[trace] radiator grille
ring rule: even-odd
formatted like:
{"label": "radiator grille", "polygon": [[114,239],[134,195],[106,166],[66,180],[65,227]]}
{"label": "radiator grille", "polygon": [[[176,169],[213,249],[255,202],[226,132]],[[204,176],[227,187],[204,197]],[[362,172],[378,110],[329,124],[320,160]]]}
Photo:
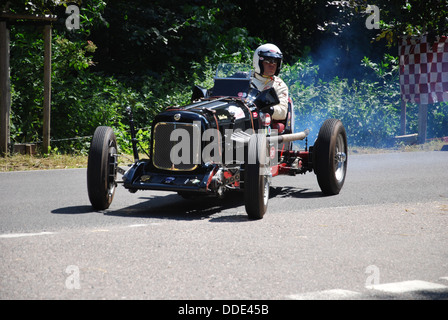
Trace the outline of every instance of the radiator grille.
{"label": "radiator grille", "polygon": [[155,167],[166,170],[185,171],[190,171],[195,169],[200,162],[201,140],[201,134],[200,127],[195,123],[176,123],[159,122],[154,126],[153,141],[153,163]]}

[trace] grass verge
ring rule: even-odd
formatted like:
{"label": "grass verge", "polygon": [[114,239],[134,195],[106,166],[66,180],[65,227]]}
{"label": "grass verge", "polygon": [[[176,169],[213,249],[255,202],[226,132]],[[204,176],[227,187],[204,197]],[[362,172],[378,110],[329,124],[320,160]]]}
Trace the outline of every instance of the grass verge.
{"label": "grass verge", "polygon": [[42,155],[30,155],[14,154],[4,157],[0,157],[0,172],[2,172],[32,170],[64,169],[73,168],[82,168],[87,167],[87,156],[77,155],[62,155],[58,154]]}
{"label": "grass verge", "polygon": [[[28,155],[15,154],[2,157],[0,157],[0,172],[35,170],[63,169],[76,168],[87,168],[87,156],[79,155],[64,155],[60,154],[40,155]],[[448,144],[442,140],[432,140],[432,141],[419,145],[402,145],[392,148],[383,149],[362,147],[349,147],[349,154],[371,154],[397,152],[441,151],[443,146]],[[132,163],[132,156],[128,156],[129,160],[119,158],[126,164]]]}

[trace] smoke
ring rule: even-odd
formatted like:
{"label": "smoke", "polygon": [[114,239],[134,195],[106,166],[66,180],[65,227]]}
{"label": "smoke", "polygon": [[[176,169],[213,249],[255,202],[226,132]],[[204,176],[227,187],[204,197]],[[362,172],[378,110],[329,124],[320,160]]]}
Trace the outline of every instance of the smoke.
{"label": "smoke", "polygon": [[[293,78],[290,74],[288,80],[291,85],[290,92],[296,105],[295,120],[296,131],[302,130],[306,127],[311,130],[308,140],[309,144],[313,144],[324,121],[329,118],[336,118],[341,120],[346,128],[349,144],[361,146],[383,146],[389,143],[389,138],[398,134],[400,124],[399,119],[400,96],[398,87],[385,93],[376,86],[379,80],[373,70],[362,66],[363,57],[368,57],[372,61],[379,63],[385,53],[397,53],[396,48],[392,48],[390,52],[384,45],[371,41],[377,31],[367,29],[365,22],[367,15],[360,10],[356,16],[349,16],[346,11],[333,10],[334,16],[329,16],[328,20],[333,22],[327,24],[315,46],[308,57],[311,63],[304,68],[316,68],[312,81],[302,81],[301,76],[296,76],[302,85],[295,84]],[[383,100],[382,94],[388,97]],[[342,10],[350,10],[349,7]]]}

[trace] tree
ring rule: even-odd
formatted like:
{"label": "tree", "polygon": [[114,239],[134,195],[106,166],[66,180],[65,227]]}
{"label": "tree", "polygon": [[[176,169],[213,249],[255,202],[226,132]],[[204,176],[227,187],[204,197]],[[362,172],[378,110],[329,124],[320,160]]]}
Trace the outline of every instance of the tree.
{"label": "tree", "polygon": [[237,48],[228,46],[232,40],[225,36],[233,37],[232,26],[225,17],[236,8],[227,1],[204,1],[189,0],[180,2],[175,0],[157,0],[145,3],[136,0],[124,1],[110,0],[105,8],[103,16],[107,24],[92,29],[92,40],[99,45],[95,58],[99,61],[98,69],[109,73],[130,76],[139,76],[150,73],[154,76],[162,74],[167,70],[176,69],[180,72],[189,71],[191,62],[201,62],[205,56],[212,57],[214,52],[221,50],[226,53]]}
{"label": "tree", "polygon": [[[429,0],[425,1],[415,0],[352,0],[348,1],[333,1],[329,3],[339,10],[344,12],[343,18],[346,22],[348,18],[358,12],[365,12],[368,5],[377,6],[380,11],[380,25],[376,32],[376,40],[386,39],[388,47],[395,45],[398,38],[404,36],[419,36],[423,34],[427,34],[433,37],[447,35],[448,33],[448,2],[444,0]],[[344,24],[339,22],[335,24],[338,29]]]}

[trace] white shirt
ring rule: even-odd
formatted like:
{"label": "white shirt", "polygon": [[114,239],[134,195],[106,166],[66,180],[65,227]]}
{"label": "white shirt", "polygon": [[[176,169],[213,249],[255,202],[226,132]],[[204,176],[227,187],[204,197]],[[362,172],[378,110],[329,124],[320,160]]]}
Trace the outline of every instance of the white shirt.
{"label": "white shirt", "polygon": [[274,106],[273,105],[274,111],[272,118],[275,120],[285,120],[287,115],[288,107],[288,88],[282,79],[277,76],[265,77],[267,76],[262,76],[256,73],[252,73],[252,82],[258,90],[263,91],[272,88],[274,88],[278,96],[280,103]]}

